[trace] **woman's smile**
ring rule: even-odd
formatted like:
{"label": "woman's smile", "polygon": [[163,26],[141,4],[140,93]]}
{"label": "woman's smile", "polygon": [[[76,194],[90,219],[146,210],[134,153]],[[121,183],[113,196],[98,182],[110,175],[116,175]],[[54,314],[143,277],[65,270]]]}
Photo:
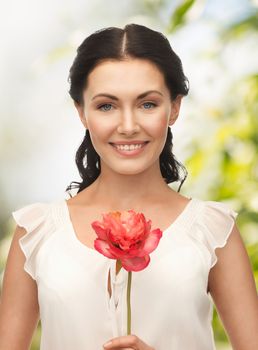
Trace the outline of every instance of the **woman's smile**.
{"label": "woman's smile", "polygon": [[131,145],[126,144],[122,145],[123,144],[118,144],[110,143],[110,144],[117,153],[124,156],[133,156],[141,154],[144,150],[149,142],[148,140],[147,142],[136,144],[129,144]]}

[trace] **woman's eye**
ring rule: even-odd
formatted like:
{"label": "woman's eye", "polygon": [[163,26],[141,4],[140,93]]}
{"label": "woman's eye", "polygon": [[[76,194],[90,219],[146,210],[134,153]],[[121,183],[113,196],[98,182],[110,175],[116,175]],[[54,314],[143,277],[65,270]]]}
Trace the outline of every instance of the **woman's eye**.
{"label": "woman's eye", "polygon": [[100,109],[102,111],[107,111],[111,110],[112,105],[110,104],[104,104],[98,107],[98,109]]}
{"label": "woman's eye", "polygon": [[[98,107],[99,110],[106,112],[111,110],[113,106],[111,105],[113,104],[106,103],[104,104],[103,104],[99,106]],[[144,104],[143,102],[144,109],[151,109],[157,106],[156,105],[156,104],[152,102],[145,102]]]}
{"label": "woman's eye", "polygon": [[156,106],[156,104],[151,102],[145,102],[144,104],[143,102],[144,109],[151,109],[151,108]]}

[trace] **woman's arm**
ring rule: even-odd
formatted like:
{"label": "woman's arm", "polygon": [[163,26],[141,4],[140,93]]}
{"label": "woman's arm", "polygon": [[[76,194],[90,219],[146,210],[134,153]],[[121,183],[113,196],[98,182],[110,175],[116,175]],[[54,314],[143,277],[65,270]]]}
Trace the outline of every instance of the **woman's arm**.
{"label": "woman's arm", "polygon": [[217,248],[216,253],[218,260],[214,267],[210,270],[208,286],[218,312],[234,350],[258,350],[258,297],[250,261],[239,231],[235,224],[227,243],[222,249]]}
{"label": "woman's arm", "polygon": [[7,260],[3,281],[3,286],[0,304],[0,350],[28,350],[30,346],[33,334],[38,323],[39,319],[39,310],[37,294],[37,287],[36,283],[23,268],[25,261],[25,257],[19,245],[18,241],[27,231],[23,228],[17,226],[14,233]]}

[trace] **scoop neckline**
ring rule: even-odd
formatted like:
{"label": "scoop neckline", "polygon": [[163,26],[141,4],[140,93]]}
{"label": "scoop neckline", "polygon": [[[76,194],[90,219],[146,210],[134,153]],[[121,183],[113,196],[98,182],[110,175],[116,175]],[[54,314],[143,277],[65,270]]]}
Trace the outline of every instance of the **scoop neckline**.
{"label": "scoop neckline", "polygon": [[[90,251],[96,253],[97,253],[97,255],[102,257],[103,255],[98,252],[97,250],[86,245],[80,241],[74,229],[73,223],[71,219],[70,213],[67,201],[66,199],[62,199],[61,203],[63,207],[63,217],[68,225],[69,229],[70,234],[71,232],[71,237],[78,247],[83,249],[83,251]],[[166,233],[180,223],[184,217],[186,217],[188,213],[190,208],[198,201],[198,199],[193,197],[190,197],[188,202],[180,213],[175,219],[166,229],[162,231],[162,238],[164,241],[164,237],[169,235],[163,234]],[[97,234],[96,237],[97,239]]]}

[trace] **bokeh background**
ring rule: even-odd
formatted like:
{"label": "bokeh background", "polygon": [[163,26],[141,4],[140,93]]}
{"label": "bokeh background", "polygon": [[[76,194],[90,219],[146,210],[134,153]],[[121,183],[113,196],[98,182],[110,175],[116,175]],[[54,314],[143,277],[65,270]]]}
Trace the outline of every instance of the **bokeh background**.
{"label": "bokeh background", "polygon": [[[29,0],[10,0],[1,4],[0,25],[1,30],[0,81],[1,96],[0,109],[0,206],[0,292],[6,260],[15,226],[11,212],[29,203],[54,200],[69,197],[65,190],[70,181],[80,181],[75,164],[75,153],[84,136],[84,130],[68,93],[68,73],[78,46],[85,37],[98,29],[111,26],[123,27],[126,23],[136,23],[146,25],[165,34],[176,52],[181,57],[185,73],[190,82],[190,93],[184,100],[179,118],[172,128],[175,155],[187,168],[188,176],[180,191],[187,196],[210,200],[223,201],[239,213],[237,220],[253,269],[255,280],[258,287],[258,116],[258,1],[236,0],[190,0],[186,1],[166,0],[92,0],[88,1],[52,0],[37,1]],[[217,349],[231,350],[227,336],[214,305],[213,326]],[[31,349],[39,349],[41,326],[40,322],[33,338]],[[179,183],[173,183],[171,187],[178,190]]]}

